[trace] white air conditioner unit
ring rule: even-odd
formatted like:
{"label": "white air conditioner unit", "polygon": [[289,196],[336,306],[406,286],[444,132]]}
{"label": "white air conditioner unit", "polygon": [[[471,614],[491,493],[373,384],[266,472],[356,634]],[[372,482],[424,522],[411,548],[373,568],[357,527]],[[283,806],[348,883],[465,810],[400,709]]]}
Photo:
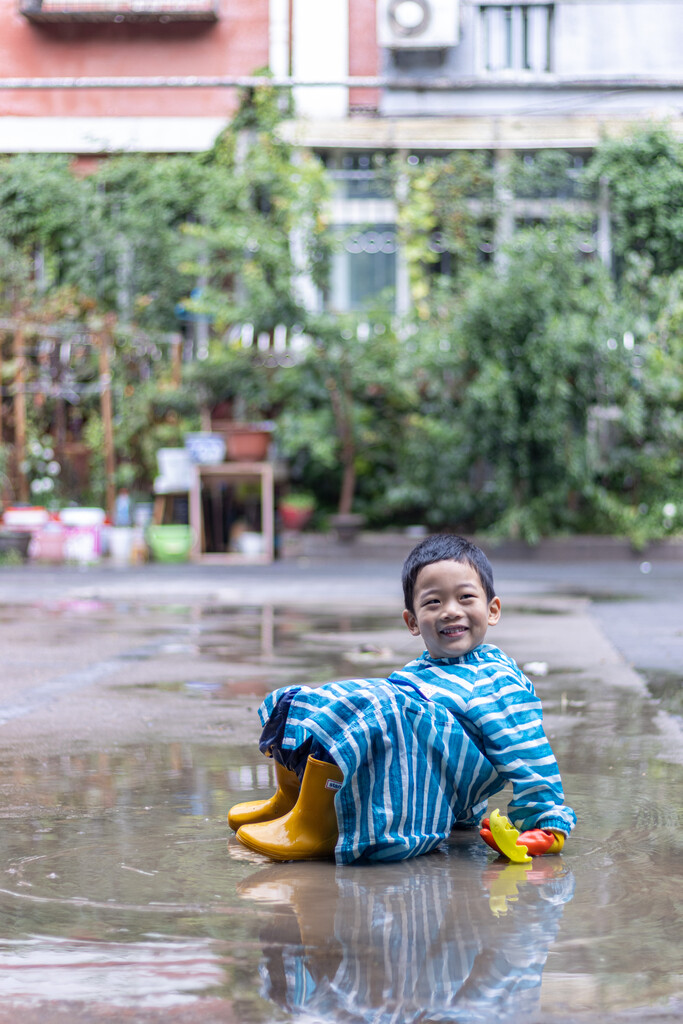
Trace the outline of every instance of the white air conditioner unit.
{"label": "white air conditioner unit", "polygon": [[406,49],[447,48],[457,44],[459,37],[459,0],[377,0],[377,23],[378,45],[393,49]]}

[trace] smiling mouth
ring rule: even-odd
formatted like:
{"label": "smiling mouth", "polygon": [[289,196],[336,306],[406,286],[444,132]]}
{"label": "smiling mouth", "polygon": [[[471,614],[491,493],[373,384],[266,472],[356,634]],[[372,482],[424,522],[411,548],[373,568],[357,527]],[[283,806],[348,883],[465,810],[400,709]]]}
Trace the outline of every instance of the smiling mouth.
{"label": "smiling mouth", "polygon": [[451,627],[447,627],[441,630],[441,634],[447,637],[457,637],[463,635],[467,631],[467,627],[461,626],[455,626]]}

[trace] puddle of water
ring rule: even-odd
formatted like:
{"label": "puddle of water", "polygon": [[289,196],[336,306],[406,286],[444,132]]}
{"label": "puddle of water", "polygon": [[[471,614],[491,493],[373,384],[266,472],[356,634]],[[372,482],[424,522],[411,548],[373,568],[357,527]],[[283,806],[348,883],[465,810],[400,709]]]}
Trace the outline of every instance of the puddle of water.
{"label": "puddle of water", "polygon": [[269,1014],[255,984],[260,956],[257,923],[237,911],[241,904],[235,890],[249,867],[228,857],[225,809],[248,789],[273,787],[267,764],[244,764],[250,754],[213,747],[172,744],[128,747],[113,754],[80,754],[39,760],[27,757],[4,758],[0,764],[5,813],[13,822],[1,835],[0,911],[3,923],[0,945],[0,1000],[28,1006],[52,999],[127,1007],[174,1008],[208,998],[232,999],[240,991],[245,1020],[268,1021]]}
{"label": "puddle of water", "polygon": [[[185,659],[192,677],[147,679],[125,685],[113,684],[111,688],[119,690],[132,686],[142,691],[174,692],[216,700],[225,700],[240,696],[263,697],[275,687],[295,680],[312,686],[336,678],[388,674],[413,656],[414,648],[403,629],[396,626],[396,616],[317,615],[299,610],[266,607],[257,609],[194,609],[192,626],[185,623],[183,629],[192,633],[183,641],[177,629],[173,640],[146,644],[120,656],[127,661],[148,660],[151,656],[166,659],[176,667],[179,659]],[[201,677],[202,668],[210,666],[213,673],[220,666],[221,682]]]}
{"label": "puddle of water", "polygon": [[663,709],[679,718],[683,718],[683,678],[679,673],[657,670],[650,670],[644,669],[642,673],[646,679],[649,691]]}
{"label": "puddle of water", "polygon": [[494,863],[475,835],[458,835],[436,855],[393,867],[337,867],[331,863],[274,866],[261,859],[229,855],[223,812],[245,789],[269,791],[273,784],[266,764],[226,765],[225,750],[177,745],[172,747],[133,747],[115,754],[68,757],[40,762],[28,758],[5,760],[0,767],[16,811],[30,792],[34,806],[2,838],[4,872],[0,892],[4,928],[0,949],[0,998],[30,1005],[52,998],[97,1003],[105,992],[108,1005],[137,1007],[143,991],[145,1007],[171,1007],[206,998],[240,998],[240,1021],[272,1021],[277,1010],[287,1015],[304,1011],[315,1020],[335,1021],[385,1013],[397,1020],[426,1019],[480,1020],[485,1012],[507,1021],[509,1010],[538,1001],[544,963],[575,884],[571,869],[560,858],[537,863],[530,869]]}
{"label": "puddle of water", "polygon": [[121,1007],[174,1008],[210,1000],[239,1005],[239,1021],[315,1020],[527,1021],[542,1010],[547,1021],[560,1005],[584,1011],[650,1004],[675,991],[680,920],[672,913],[683,846],[683,821],[672,812],[682,770],[659,763],[654,773],[647,743],[623,758],[624,737],[607,737],[597,746],[581,725],[581,712],[564,709],[570,729],[554,743],[581,824],[562,857],[534,861],[531,869],[497,862],[472,831],[458,833],[434,855],[391,866],[338,867],[331,863],[274,865],[240,848],[225,825],[225,810],[235,801],[272,792],[271,768],[253,749],[190,744],[136,745],[121,750],[41,759],[13,756],[0,759],[5,815],[12,825],[1,830],[0,910],[3,922],[0,946],[0,999],[27,1006],[55,998]]}
{"label": "puddle of water", "polygon": [[[433,855],[391,866],[338,867],[331,863],[273,865],[237,845],[224,820],[231,803],[272,793],[272,770],[255,747],[153,741],[43,758],[0,752],[0,784],[4,820],[0,835],[0,998],[5,1006],[40,1007],[59,999],[93,1013],[146,1014],[260,1024],[275,1022],[500,1022],[563,1021],[601,1021],[627,1007],[649,1010],[680,994],[679,903],[683,821],[679,808],[683,768],[660,759],[659,704],[634,691],[603,688],[598,679],[564,666],[537,680],[549,736],[562,770],[567,798],[579,814],[579,825],[561,857],[536,860],[530,868],[497,862],[474,832],[457,833]],[[391,668],[407,659],[387,641],[395,617],[323,616],[285,609],[174,609],[173,621],[142,618],[135,625],[151,674],[132,677],[136,661],[127,654],[128,686],[102,684],[118,698],[127,688],[140,689],[151,702],[178,695],[237,707],[293,677],[305,683],[380,672],[384,656]],[[659,701],[676,701],[677,687],[669,678],[650,682]],[[99,623],[114,630],[117,619],[105,608]],[[508,796],[501,793],[492,805],[505,808]]]}

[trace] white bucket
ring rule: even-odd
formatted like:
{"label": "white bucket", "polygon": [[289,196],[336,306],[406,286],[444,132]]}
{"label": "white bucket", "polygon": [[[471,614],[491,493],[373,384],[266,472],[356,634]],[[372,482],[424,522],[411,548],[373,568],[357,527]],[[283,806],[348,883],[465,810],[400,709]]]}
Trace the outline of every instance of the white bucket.
{"label": "white bucket", "polygon": [[111,527],[109,531],[109,554],[112,563],[118,565],[130,565],[132,561],[132,556],[134,537],[134,531],[132,527],[124,527]]}
{"label": "white bucket", "polygon": [[105,518],[105,513],[104,509],[93,507],[79,507],[67,507],[62,509],[59,514],[60,521],[66,526],[74,527],[101,526]]}
{"label": "white bucket", "polygon": [[184,448],[160,448],[157,452],[157,459],[160,475],[160,492],[169,491],[175,488],[179,491],[189,490],[192,483],[192,464],[189,452]]}
{"label": "white bucket", "polygon": [[235,546],[238,552],[249,557],[254,557],[262,555],[265,550],[265,537],[260,533],[244,531],[238,536],[235,542]]}

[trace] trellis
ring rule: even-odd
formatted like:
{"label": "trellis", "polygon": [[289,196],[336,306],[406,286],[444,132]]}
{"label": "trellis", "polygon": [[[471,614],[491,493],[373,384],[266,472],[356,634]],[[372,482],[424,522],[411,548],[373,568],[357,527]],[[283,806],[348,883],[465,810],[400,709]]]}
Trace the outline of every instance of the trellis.
{"label": "trellis", "polygon": [[[30,497],[28,476],[22,469],[27,449],[27,398],[31,395],[42,399],[49,398],[75,403],[84,395],[98,395],[104,435],[103,441],[105,470],[105,505],[108,516],[113,514],[116,494],[115,474],[116,464],[114,433],[111,358],[113,343],[113,324],[97,330],[77,322],[45,323],[18,316],[0,318],[0,375],[2,374],[3,352],[2,340],[8,336],[11,340],[14,373],[11,383],[1,389],[2,399],[10,397],[13,416],[14,472],[18,501],[27,502]],[[95,381],[76,383],[68,373],[53,380],[51,375],[39,372],[42,357],[53,354],[59,347],[59,360],[63,367],[70,366],[75,349],[97,353],[97,372]],[[160,357],[159,343],[170,344],[174,382],[179,383],[183,341],[178,334],[154,338],[131,328],[130,335],[138,355]],[[30,357],[37,357],[39,368],[36,380],[30,381],[27,371]],[[4,410],[0,405],[0,446],[6,442],[6,428]],[[116,325],[117,335],[127,330]]]}

